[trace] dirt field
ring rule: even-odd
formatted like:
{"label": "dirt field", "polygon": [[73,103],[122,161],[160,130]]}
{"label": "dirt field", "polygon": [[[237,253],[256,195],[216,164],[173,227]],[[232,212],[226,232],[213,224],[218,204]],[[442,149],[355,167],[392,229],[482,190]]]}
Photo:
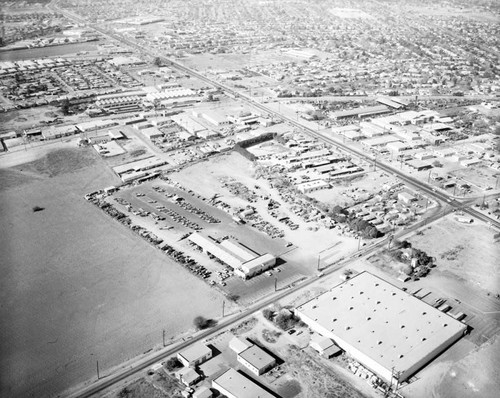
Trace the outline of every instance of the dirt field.
{"label": "dirt field", "polygon": [[[2,170],[0,220],[6,232],[0,243],[0,302],[1,333],[0,352],[0,395],[12,397],[51,396],[73,385],[95,376],[95,366],[98,359],[102,375],[109,368],[161,344],[163,328],[168,338],[191,328],[194,316],[216,317],[220,312],[221,296],[199,280],[172,263],[163,255],[83,199],[84,193],[118,183],[117,179],[92,150],[74,148],[41,155],[24,166],[15,165],[18,152],[0,156],[0,168],[8,164],[11,168]],[[15,181],[21,174],[24,183],[15,187]],[[33,206],[43,207],[43,211],[33,212]],[[9,181],[9,187],[4,187],[3,181]]]}
{"label": "dirt field", "polygon": [[436,258],[437,271],[449,273],[465,282],[494,293],[499,292],[500,281],[499,276],[500,264],[498,260],[500,256],[500,249],[492,236],[497,232],[481,222],[476,221],[471,224],[466,224],[456,221],[455,216],[451,215],[431,225],[429,229],[425,229],[423,235],[415,235],[409,239],[413,246],[421,249]]}

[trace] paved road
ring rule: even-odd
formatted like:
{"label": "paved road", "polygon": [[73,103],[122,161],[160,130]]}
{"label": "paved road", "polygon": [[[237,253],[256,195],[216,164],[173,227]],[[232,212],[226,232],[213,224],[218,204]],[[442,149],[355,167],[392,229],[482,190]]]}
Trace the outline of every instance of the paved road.
{"label": "paved road", "polygon": [[[225,320],[215,327],[207,331],[201,333],[189,340],[176,345],[144,360],[136,362],[132,367],[116,373],[104,380],[100,380],[94,384],[83,388],[75,392],[71,397],[89,397],[100,392],[170,356],[197,341],[203,340],[229,326],[294,293],[307,287],[318,280],[318,275],[258,303],[237,315]],[[375,163],[375,159],[368,155],[323,135],[304,125],[267,107],[251,98],[184,66],[158,54],[157,52],[148,50],[122,37],[94,26],[96,30],[105,35],[113,38],[153,57],[158,56],[165,62],[226,92],[269,114],[286,120],[291,124],[307,132],[318,139],[331,144],[362,159]],[[379,167],[385,171],[398,176],[407,183],[419,188],[430,196],[446,202],[452,207],[461,208],[464,204],[434,189],[428,185],[410,176],[400,173],[397,169],[379,162]],[[379,249],[388,242],[388,237],[354,254],[323,271],[324,274],[329,274],[338,270],[347,265],[357,257],[369,255]],[[467,213],[484,221],[490,222],[500,228],[499,223],[472,209],[466,208]],[[52,8],[81,23],[86,23],[83,19],[57,7],[57,0],[50,3]],[[447,212],[437,213],[430,220],[437,219]],[[420,226],[417,224],[403,233],[409,233]]]}
{"label": "paved road", "polygon": [[[388,96],[380,94],[380,95],[364,95],[344,96],[330,96],[308,97],[280,97],[270,101],[279,102],[296,102],[305,101],[303,102],[312,101],[338,101],[342,102],[347,101],[353,101],[363,99],[375,100],[378,98]],[[465,95],[461,96],[447,95],[413,95],[411,96],[407,96],[387,97],[390,98],[396,98],[408,100],[414,100],[416,96],[420,100],[452,99],[471,99],[488,100],[499,99],[494,95]]]}

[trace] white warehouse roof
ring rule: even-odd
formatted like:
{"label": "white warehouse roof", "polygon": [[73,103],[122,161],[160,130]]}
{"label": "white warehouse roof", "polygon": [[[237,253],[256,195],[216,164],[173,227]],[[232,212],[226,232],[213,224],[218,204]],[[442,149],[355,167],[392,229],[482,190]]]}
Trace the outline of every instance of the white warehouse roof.
{"label": "white warehouse roof", "polygon": [[400,372],[399,379],[403,380],[427,363],[464,334],[467,326],[431,306],[374,275],[367,272],[362,272],[356,276],[305,303],[296,309],[297,315],[314,330],[324,336],[330,338],[362,364],[386,379],[391,379],[391,368],[396,372]]}

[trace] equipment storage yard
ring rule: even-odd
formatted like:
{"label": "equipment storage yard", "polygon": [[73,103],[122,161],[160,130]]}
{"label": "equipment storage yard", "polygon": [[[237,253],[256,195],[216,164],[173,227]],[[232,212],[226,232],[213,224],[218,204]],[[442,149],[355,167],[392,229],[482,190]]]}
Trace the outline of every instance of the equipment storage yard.
{"label": "equipment storage yard", "polygon": [[[298,247],[287,257],[303,264],[316,264],[318,256],[318,252],[322,252],[321,259],[322,264],[330,264],[355,251],[358,245],[357,239],[341,235],[333,230],[322,227],[316,222],[306,222],[289,210],[289,205],[283,202],[276,190],[272,188],[266,179],[256,177],[258,169],[248,160],[237,153],[231,153],[227,155],[217,156],[170,174],[170,178],[175,181],[203,196],[209,198],[216,194],[220,195],[220,199],[234,208],[245,208],[249,206],[255,207],[257,213],[264,220],[284,232],[284,239]],[[272,217],[268,211],[269,198],[281,205],[279,209],[295,223],[299,226],[296,230],[292,230]],[[234,182],[241,183],[251,192],[253,202],[229,190],[228,185]]]}
{"label": "equipment storage yard", "polygon": [[[186,254],[205,267],[212,275],[204,280],[211,285],[215,285],[227,295],[237,296],[242,304],[252,302],[256,299],[274,291],[275,278],[278,278],[277,287],[282,288],[309,275],[311,271],[303,264],[291,257],[283,255],[276,266],[280,271],[270,270],[276,277],[270,278],[268,274],[261,274],[245,281],[231,272],[227,274],[225,266],[197,250],[185,236],[195,231],[194,227],[202,229],[204,234],[208,234],[219,239],[230,236],[259,253],[270,253],[278,257],[294,248],[287,247],[286,241],[279,239],[272,239],[267,235],[249,226],[237,224],[227,212],[213,206],[207,198],[158,178],[133,187],[122,189],[108,197],[107,201],[131,218],[134,224],[142,226],[164,241],[161,245],[167,245]],[[201,211],[205,218],[212,217],[211,222],[204,220],[197,214],[188,210],[188,205]],[[148,216],[137,214],[140,210],[151,213]],[[154,220],[153,214],[165,218],[164,220]],[[126,205],[120,203],[128,203],[132,206],[129,213]],[[219,271],[226,276],[217,276]]]}

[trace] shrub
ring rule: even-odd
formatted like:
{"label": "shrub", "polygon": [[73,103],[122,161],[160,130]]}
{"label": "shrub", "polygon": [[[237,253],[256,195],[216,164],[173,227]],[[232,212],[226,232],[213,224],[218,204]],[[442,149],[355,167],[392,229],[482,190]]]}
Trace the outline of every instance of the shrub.
{"label": "shrub", "polygon": [[270,309],[269,308],[265,308],[262,312],[264,318],[270,321],[272,321],[273,316],[274,312]]}

